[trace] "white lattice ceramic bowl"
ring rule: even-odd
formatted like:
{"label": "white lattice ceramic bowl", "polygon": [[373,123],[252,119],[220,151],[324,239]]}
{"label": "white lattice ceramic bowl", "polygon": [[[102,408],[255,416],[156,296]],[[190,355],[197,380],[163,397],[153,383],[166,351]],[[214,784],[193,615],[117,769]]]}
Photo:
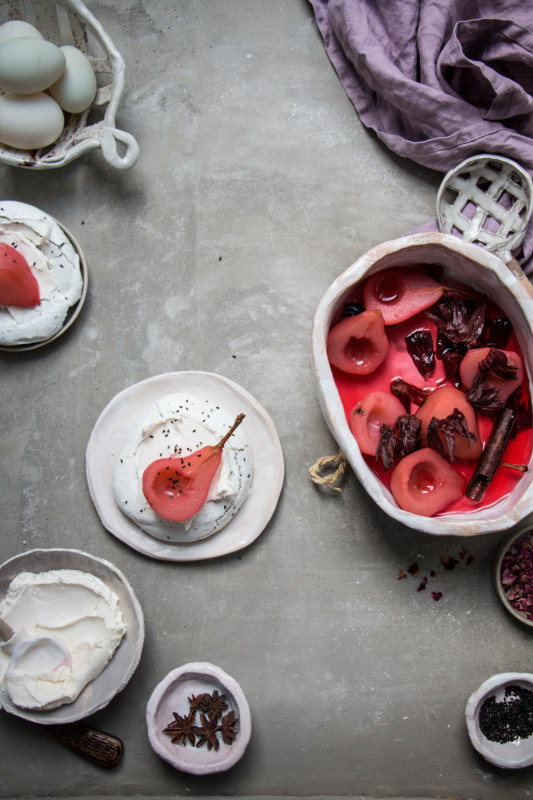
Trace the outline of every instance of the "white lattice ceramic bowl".
{"label": "white lattice ceramic bowl", "polygon": [[41,170],[64,166],[88,151],[100,147],[106,161],[116,168],[127,169],[136,162],[139,152],[138,144],[131,134],[118,130],[115,126],[115,118],[124,88],[124,61],[103,28],[80,0],[6,0],[0,3],[0,25],[10,19],[22,19],[29,22],[37,28],[45,39],[57,45],[73,45],[86,54],[96,74],[98,86],[96,96],[90,108],[79,114],[67,114],[63,131],[57,141],[49,147],[34,151],[19,150],[0,145],[0,162],[9,165]]}
{"label": "white lattice ceramic bowl", "polygon": [[438,264],[443,267],[445,276],[482,291],[494,299],[512,323],[523,354],[531,393],[533,370],[533,301],[522,276],[513,273],[499,257],[474,244],[464,244],[458,237],[438,233],[415,234],[380,244],[366,253],[334,281],[323,296],[315,314],[312,337],[312,348],[319,401],[328,426],[359,480],[377,505],[393,518],[412,528],[436,535],[470,535],[505,530],[519,522],[533,510],[533,459],[528,463],[529,471],[523,475],[510,495],[491,507],[480,508],[468,513],[428,517],[401,510],[391,493],[367,465],[350,430],[328,359],[326,346],[328,331],[354,286],[370,275],[390,267],[411,264]]}

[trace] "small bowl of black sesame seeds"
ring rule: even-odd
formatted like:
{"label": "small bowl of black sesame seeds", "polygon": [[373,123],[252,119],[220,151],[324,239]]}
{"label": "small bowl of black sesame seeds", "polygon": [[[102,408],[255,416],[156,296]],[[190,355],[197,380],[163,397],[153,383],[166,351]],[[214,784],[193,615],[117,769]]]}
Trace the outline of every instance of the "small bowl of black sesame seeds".
{"label": "small bowl of black sesame seeds", "polygon": [[533,674],[529,673],[508,672],[494,675],[483,683],[469,698],[465,711],[468,733],[473,746],[487,761],[498,767],[512,769],[524,768],[533,765]]}
{"label": "small bowl of black sesame seeds", "polygon": [[531,524],[521,527],[505,540],[496,555],[493,575],[496,592],[505,609],[516,619],[527,626],[533,627],[533,528]]}

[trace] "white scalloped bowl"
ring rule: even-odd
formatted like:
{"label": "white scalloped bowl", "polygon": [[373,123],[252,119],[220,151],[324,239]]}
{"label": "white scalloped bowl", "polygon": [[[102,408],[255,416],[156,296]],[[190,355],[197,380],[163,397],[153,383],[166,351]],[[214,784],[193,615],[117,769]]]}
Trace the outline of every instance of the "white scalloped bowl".
{"label": "white scalloped bowl", "polygon": [[64,166],[88,151],[100,148],[105,159],[110,165],[120,169],[131,168],[139,156],[138,144],[132,135],[115,127],[115,118],[124,88],[124,61],[101,25],[80,0],[27,0],[23,3],[18,0],[0,0],[0,25],[10,19],[22,19],[34,25],[45,39],[59,46],[73,45],[83,52],[89,59],[97,78],[98,87],[96,96],[90,108],[79,114],[66,114],[65,126],[58,140],[49,147],[34,151],[20,150],[0,144],[0,162],[8,165],[41,170]]}
{"label": "white scalloped bowl", "polygon": [[312,336],[312,348],[318,397],[327,425],[364,488],[381,509],[394,519],[411,528],[435,535],[473,535],[505,530],[516,524],[533,511],[533,455],[528,465],[530,470],[523,475],[511,493],[493,506],[476,509],[469,513],[441,514],[431,518],[402,510],[374,472],[368,467],[350,430],[328,359],[326,347],[328,332],[353,287],[372,274],[393,266],[424,264],[441,264],[445,275],[465,285],[470,284],[496,300],[499,307],[512,323],[523,354],[531,394],[533,369],[533,300],[525,285],[499,257],[474,244],[465,244],[458,237],[436,233],[421,233],[382,243],[366,253],[333,282],[320,301],[315,314]]}
{"label": "white scalloped bowl", "polygon": [[479,717],[482,706],[487,699],[494,696],[496,703],[501,703],[504,697],[506,687],[514,685],[533,692],[533,673],[506,672],[494,675],[481,684],[479,688],[472,693],[467,703],[465,714],[468,733],[473,746],[486,760],[498,767],[510,769],[524,768],[533,765],[533,735],[510,742],[500,743],[487,738],[481,729]]}
{"label": "white scalloped bowl", "polygon": [[[238,682],[219,667],[208,662],[191,662],[171,671],[155,688],[147,704],[146,717],[148,737],[153,750],[164,760],[179,770],[198,775],[218,773],[228,770],[241,759],[250,741],[252,725],[250,708],[243,691]],[[172,742],[172,736],[164,732],[165,727],[172,722],[174,712],[185,717],[189,712],[189,698],[204,693],[213,693],[214,689],[224,697],[228,707],[224,713],[231,711],[235,713],[238,723],[235,741],[230,744],[224,743],[220,738],[218,748],[179,743]]]}

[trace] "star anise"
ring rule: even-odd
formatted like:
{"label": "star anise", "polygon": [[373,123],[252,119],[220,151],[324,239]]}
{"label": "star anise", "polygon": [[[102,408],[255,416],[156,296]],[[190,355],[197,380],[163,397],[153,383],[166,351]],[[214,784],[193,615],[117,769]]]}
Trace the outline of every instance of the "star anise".
{"label": "star anise", "polygon": [[470,300],[461,299],[455,292],[447,292],[434,309],[434,313],[426,312],[427,316],[434,322],[438,329],[454,344],[464,343],[469,347],[478,346],[485,329],[485,304]]}
{"label": "star anise", "polygon": [[[428,446],[436,450],[439,454],[443,456],[447,455],[450,461],[454,462],[455,438],[456,434],[461,436],[467,439],[468,446],[476,442],[476,436],[469,431],[467,421],[463,413],[455,407],[453,413],[449,415],[444,419],[432,418],[428,426],[426,437]],[[439,434],[440,432],[445,436],[446,449]]]}
{"label": "star anise", "polygon": [[221,694],[215,689],[212,694],[205,694],[202,700],[200,708],[208,713],[209,717],[216,719],[220,717],[221,713],[228,708],[225,695]]}
{"label": "star anise", "polygon": [[187,716],[182,716],[174,712],[173,711],[174,722],[170,723],[162,732],[167,733],[172,736],[172,743],[180,743],[185,746],[187,739],[193,746],[195,743],[194,728],[193,726],[195,718],[195,711],[191,710]]}
{"label": "star anise", "polygon": [[230,711],[226,715],[222,717],[220,728],[222,737],[224,743],[231,745],[236,738],[238,726],[238,719],[237,719],[234,711]]}
{"label": "star anise", "polygon": [[194,694],[188,698],[189,704],[191,711],[195,711],[203,708],[203,704],[206,697],[206,693],[202,693],[195,696]]}
{"label": "star anise", "polygon": [[214,749],[216,752],[219,748],[219,741],[217,735],[217,733],[220,729],[216,718],[209,717],[204,714],[200,714],[202,726],[194,726],[192,729],[195,735],[199,737],[195,747],[200,747],[206,743],[208,751]]}
{"label": "star anise", "polygon": [[427,378],[433,374],[435,366],[435,355],[432,336],[430,332],[426,330],[417,330],[405,337],[405,341],[408,353],[411,357],[415,366],[422,377]]}

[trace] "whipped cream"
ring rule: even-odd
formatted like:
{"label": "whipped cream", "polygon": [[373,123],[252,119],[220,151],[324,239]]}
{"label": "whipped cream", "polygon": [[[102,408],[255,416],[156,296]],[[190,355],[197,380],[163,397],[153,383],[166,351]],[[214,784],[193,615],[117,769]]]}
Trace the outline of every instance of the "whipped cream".
{"label": "whipped cream", "polygon": [[223,447],[221,463],[210,486],[206,502],[197,514],[183,522],[169,521],[159,516],[149,505],[142,491],[142,476],[147,466],[157,459],[190,454],[204,446],[217,444],[233,424],[234,418],[210,400],[199,400],[183,394],[172,394],[164,397],[153,404],[127,435],[113,472],[113,491],[116,502],[122,511],[142,529],[156,538],[164,541],[183,542],[195,541],[209,536],[223,528],[237,512],[250,493],[252,476],[252,452],[240,425]]}
{"label": "whipped cream", "polygon": [[0,241],[17,249],[25,259],[38,283],[41,301],[34,309],[0,305],[0,345],[14,345],[42,341],[51,337],[61,329],[69,310],[81,297],[83,285],[79,256],[69,238],[53,219],[32,206],[12,201],[0,203]]}
{"label": "whipped cream", "polygon": [[[0,614],[15,631],[16,645],[11,641],[0,645],[0,687],[9,694],[12,702],[21,708],[32,709],[52,709],[75,700],[87,684],[101,673],[119,645],[126,631],[117,595],[101,580],[92,574],[76,570],[52,570],[40,573],[22,572],[11,581],[6,596],[0,603]],[[70,655],[67,662],[52,666],[44,662],[51,660],[52,652],[45,644],[40,653],[41,667],[27,658],[17,658],[17,642],[48,635],[63,644]]]}

